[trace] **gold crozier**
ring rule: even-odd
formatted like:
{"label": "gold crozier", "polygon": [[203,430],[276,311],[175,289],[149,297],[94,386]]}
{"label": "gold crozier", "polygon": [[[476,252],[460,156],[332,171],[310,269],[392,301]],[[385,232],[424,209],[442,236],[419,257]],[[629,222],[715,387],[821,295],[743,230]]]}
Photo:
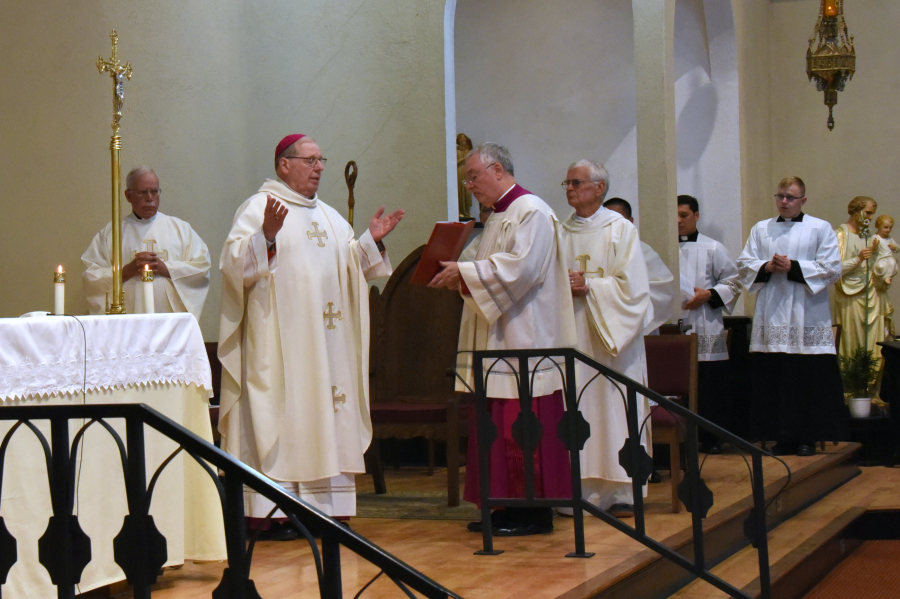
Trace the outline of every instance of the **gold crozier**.
{"label": "gold crozier", "polygon": [[318,247],[323,247],[326,245],[322,239],[328,239],[327,231],[318,231],[318,222],[313,222],[312,224],[314,228],[313,231],[307,231],[308,238],[311,240],[316,237]]}
{"label": "gold crozier", "polygon": [[328,302],[327,306],[328,310],[323,313],[324,320],[328,321],[326,327],[328,329],[334,329],[337,327],[334,323],[334,319],[342,320],[342,315],[340,311],[334,312],[334,306],[333,302]]}
{"label": "gold crozier", "polygon": [[337,403],[346,404],[346,394],[337,395],[337,386],[332,386],[333,399],[334,407],[334,412],[336,413],[338,412]]}
{"label": "gold crozier", "polygon": [[603,277],[603,268],[598,267],[596,271],[588,271],[588,263],[591,259],[590,255],[584,254],[586,255],[580,255],[575,258],[575,261],[579,263],[580,267],[579,271],[584,273],[585,278],[596,278]]}

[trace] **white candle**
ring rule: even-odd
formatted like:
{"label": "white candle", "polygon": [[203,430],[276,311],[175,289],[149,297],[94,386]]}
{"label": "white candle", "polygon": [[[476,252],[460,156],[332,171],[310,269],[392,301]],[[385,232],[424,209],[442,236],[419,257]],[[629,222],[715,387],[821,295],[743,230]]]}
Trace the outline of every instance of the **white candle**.
{"label": "white candle", "polygon": [[65,272],[62,266],[60,265],[54,275],[54,288],[55,292],[54,314],[59,315],[65,314]]}
{"label": "white candle", "polygon": [[145,269],[142,274],[143,302],[143,312],[149,314],[154,314],[155,312],[153,285],[153,272],[149,270],[149,265],[145,265]]}

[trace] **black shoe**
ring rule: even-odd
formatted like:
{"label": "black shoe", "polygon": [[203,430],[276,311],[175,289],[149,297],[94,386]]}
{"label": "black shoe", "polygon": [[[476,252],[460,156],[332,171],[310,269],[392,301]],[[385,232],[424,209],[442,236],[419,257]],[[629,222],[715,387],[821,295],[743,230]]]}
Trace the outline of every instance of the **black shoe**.
{"label": "black shoe", "polygon": [[793,455],[797,454],[799,448],[796,444],[792,444],[779,442],[772,447],[771,453],[776,456],[780,456]]}
{"label": "black shoe", "polygon": [[817,452],[814,444],[800,444],[797,448],[796,455],[802,457],[806,457],[815,456]]}
{"label": "black shoe", "polygon": [[552,524],[548,526],[542,526],[532,523],[507,523],[502,526],[496,528],[494,534],[499,537],[512,537],[527,536],[552,533],[553,529]]}
{"label": "black shoe", "polygon": [[257,538],[260,541],[290,541],[298,538],[300,534],[298,530],[289,522],[283,523],[272,523],[269,529],[261,531]]}
{"label": "black shoe", "polygon": [[652,484],[660,483],[662,480],[661,476],[658,471],[654,469],[651,474],[649,478],[649,483],[654,483]]}
{"label": "black shoe", "polygon": [[[495,530],[500,526],[507,523],[509,511],[504,509],[500,509],[492,511],[490,517],[492,526]],[[467,523],[467,529],[469,532],[482,533],[483,529],[482,523],[480,520]]]}
{"label": "black shoe", "polygon": [[634,517],[634,506],[628,504],[618,503],[613,505],[606,511],[611,515],[620,519]]}

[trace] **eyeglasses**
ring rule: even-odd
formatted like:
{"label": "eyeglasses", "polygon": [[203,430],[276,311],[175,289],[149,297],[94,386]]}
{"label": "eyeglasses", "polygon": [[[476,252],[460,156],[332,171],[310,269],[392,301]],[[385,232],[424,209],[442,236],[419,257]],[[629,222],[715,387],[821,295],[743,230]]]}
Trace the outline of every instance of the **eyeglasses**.
{"label": "eyeglasses", "polygon": [[492,166],[498,163],[491,163],[483,168],[482,170],[468,178],[461,181],[463,186],[468,186],[474,184],[476,178],[481,174],[488,170]]}
{"label": "eyeglasses", "polygon": [[790,202],[801,199],[806,196],[800,196],[798,197],[790,195],[782,194],[775,194],[775,198],[779,201],[786,200]]}
{"label": "eyeglasses", "polygon": [[138,191],[128,190],[132,192],[131,193],[140,198],[159,197],[161,193],[161,188],[154,188]]}
{"label": "eyeglasses", "polygon": [[298,159],[304,161],[305,164],[310,167],[315,167],[317,162],[321,162],[324,168],[328,159],[320,156],[319,157],[313,156],[308,157],[292,156],[287,156],[283,158],[290,159]]}
{"label": "eyeglasses", "polygon": [[565,180],[561,182],[562,188],[566,189],[570,185],[576,190],[580,188],[583,184],[588,183],[593,183],[593,181],[577,179],[573,179],[571,180]]}

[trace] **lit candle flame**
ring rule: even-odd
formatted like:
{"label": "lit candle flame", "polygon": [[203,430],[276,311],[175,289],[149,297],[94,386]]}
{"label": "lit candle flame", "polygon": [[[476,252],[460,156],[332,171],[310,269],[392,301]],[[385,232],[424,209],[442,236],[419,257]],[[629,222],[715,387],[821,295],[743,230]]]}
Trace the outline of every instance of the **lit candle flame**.
{"label": "lit candle flame", "polygon": [[64,271],[62,265],[59,265],[58,269],[58,273],[62,274]]}
{"label": "lit candle flame", "polygon": [[149,264],[145,264],[145,269],[143,270],[147,271],[151,270],[149,268]]}
{"label": "lit candle flame", "polygon": [[837,16],[837,8],[836,3],[832,2],[826,2],[824,9],[824,13],[826,17],[833,17]]}

